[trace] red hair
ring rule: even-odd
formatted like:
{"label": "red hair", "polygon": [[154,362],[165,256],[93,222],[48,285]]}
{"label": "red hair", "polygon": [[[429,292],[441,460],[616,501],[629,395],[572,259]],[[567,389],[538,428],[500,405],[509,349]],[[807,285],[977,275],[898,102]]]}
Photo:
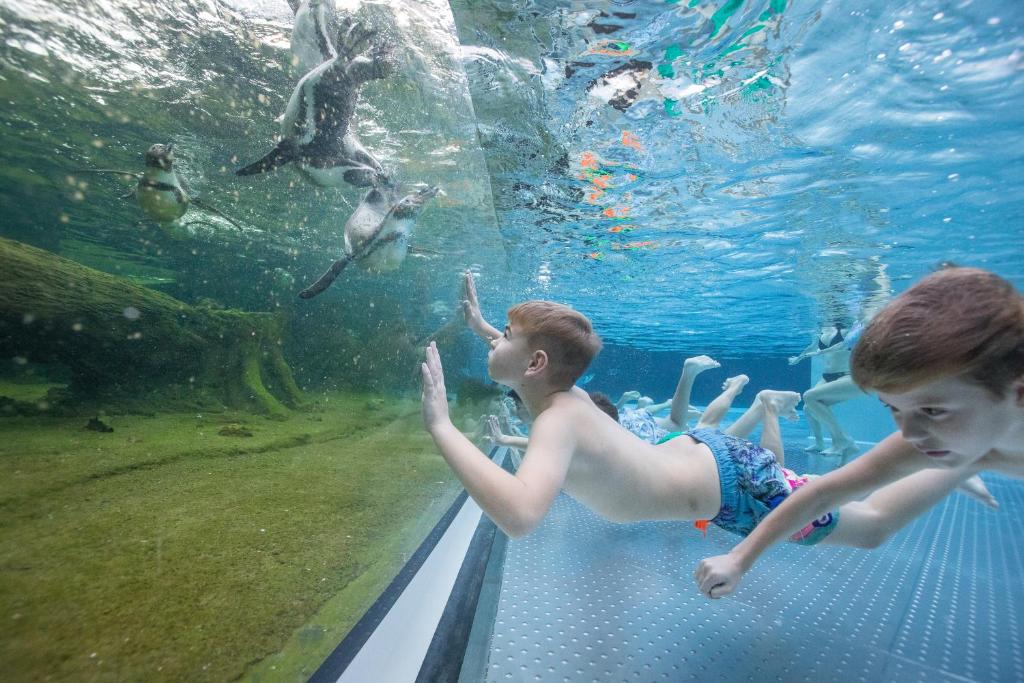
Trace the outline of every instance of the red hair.
{"label": "red hair", "polygon": [[568,388],[583,374],[602,346],[600,338],[594,331],[588,317],[564,305],[546,301],[535,300],[521,303],[508,310],[508,322],[515,325],[525,335],[530,346],[545,351],[549,360],[549,377],[553,385]]}
{"label": "red hair", "polygon": [[941,377],[964,374],[997,396],[1002,396],[1013,381],[1024,376],[1024,299],[1007,280],[980,268],[948,267],[926,277],[891,302],[868,325],[854,349],[851,366],[853,380],[862,387],[886,391],[905,391]]}

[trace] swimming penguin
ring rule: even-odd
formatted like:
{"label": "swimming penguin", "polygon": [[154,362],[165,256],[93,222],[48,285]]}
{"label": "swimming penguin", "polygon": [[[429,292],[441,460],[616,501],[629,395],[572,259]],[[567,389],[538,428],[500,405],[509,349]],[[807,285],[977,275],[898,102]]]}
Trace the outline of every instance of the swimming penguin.
{"label": "swimming penguin", "polygon": [[268,172],[290,162],[296,162],[312,183],[322,186],[336,186],[344,182],[360,187],[381,185],[387,183],[387,176],[379,162],[362,145],[349,128],[354,113],[360,86],[367,81],[387,77],[391,67],[386,60],[387,49],[382,46],[375,46],[368,57],[359,53],[376,33],[346,17],[342,22],[336,56],[313,69],[300,79],[291,96],[282,119],[282,138],[272,151],[256,162],[236,171],[236,175],[245,176]]}
{"label": "swimming penguin", "polygon": [[345,267],[357,259],[367,269],[377,271],[388,271],[396,269],[403,261],[409,249],[408,243],[414,224],[426,202],[438,193],[437,186],[429,186],[418,191],[401,196],[401,191],[396,185],[372,188],[363,198],[344,226],[344,247],[346,255],[337,261],[312,285],[300,293],[301,298],[308,299],[318,295],[330,286]]}
{"label": "swimming penguin", "polygon": [[[111,169],[82,169],[83,172],[112,173],[134,177],[138,179],[134,194],[141,208],[155,221],[162,224],[173,223],[183,216],[191,203],[204,210],[220,216],[237,228],[242,229],[241,225],[221,211],[198,199],[190,196],[187,184],[174,167],[173,143],[152,145],[145,154],[145,170],[141,173]],[[122,198],[131,196],[130,192]]]}
{"label": "swimming penguin", "polygon": [[334,0],[290,0],[295,15],[291,40],[291,50],[293,54],[293,62],[300,74],[304,75],[321,64],[337,57],[332,36],[336,34],[336,13]]}

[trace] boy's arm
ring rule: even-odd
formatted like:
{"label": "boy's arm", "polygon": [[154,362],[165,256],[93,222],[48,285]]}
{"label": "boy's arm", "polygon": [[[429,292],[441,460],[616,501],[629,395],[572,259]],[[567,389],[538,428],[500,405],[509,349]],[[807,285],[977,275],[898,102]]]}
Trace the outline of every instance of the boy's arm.
{"label": "boy's arm", "polygon": [[461,303],[467,325],[475,334],[488,343],[502,336],[502,332],[490,325],[482,316],[475,287],[475,283],[471,272],[467,271],[464,273],[463,288],[464,298]]}
{"label": "boy's arm", "polygon": [[570,430],[561,427],[550,408],[535,421],[526,455],[516,474],[512,475],[493,462],[470,442],[452,423],[449,416],[442,369],[436,346],[433,341],[426,351],[426,361],[421,367],[423,382],[422,407],[425,426],[445,459],[471,496],[483,510],[504,532],[513,537],[522,536],[535,528],[546,514],[564,482],[576,442]]}
{"label": "boy's arm", "polygon": [[923,456],[897,432],[885,439],[864,455],[848,464],[801,487],[762,520],[750,534],[727,554],[704,559],[699,564],[694,575],[701,592],[709,598],[723,597],[735,590],[743,576],[766,549],[796,532],[811,520],[816,519],[841,505],[927,466]]}

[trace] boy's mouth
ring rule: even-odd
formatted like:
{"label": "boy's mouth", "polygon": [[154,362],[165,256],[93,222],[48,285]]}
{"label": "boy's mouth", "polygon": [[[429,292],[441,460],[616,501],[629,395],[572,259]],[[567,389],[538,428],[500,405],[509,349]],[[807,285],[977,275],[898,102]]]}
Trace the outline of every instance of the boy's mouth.
{"label": "boy's mouth", "polygon": [[922,452],[924,452],[927,456],[935,458],[942,457],[949,454],[951,452],[947,450],[926,450]]}

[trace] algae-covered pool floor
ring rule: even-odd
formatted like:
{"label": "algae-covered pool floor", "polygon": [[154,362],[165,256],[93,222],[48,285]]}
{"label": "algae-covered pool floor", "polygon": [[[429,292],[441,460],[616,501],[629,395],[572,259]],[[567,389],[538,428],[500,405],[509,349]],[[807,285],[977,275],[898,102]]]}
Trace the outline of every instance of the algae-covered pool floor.
{"label": "algae-covered pool floor", "polygon": [[460,489],[421,426],[417,402],[383,404],[366,396],[346,395],[321,401],[322,409],[277,422],[242,413],[104,417],[111,433],[86,430],[84,418],[7,418],[0,421],[0,596],[5,607],[0,634],[0,649],[6,680],[111,680],[225,681],[239,678],[301,680],[312,671],[380,593]]}

